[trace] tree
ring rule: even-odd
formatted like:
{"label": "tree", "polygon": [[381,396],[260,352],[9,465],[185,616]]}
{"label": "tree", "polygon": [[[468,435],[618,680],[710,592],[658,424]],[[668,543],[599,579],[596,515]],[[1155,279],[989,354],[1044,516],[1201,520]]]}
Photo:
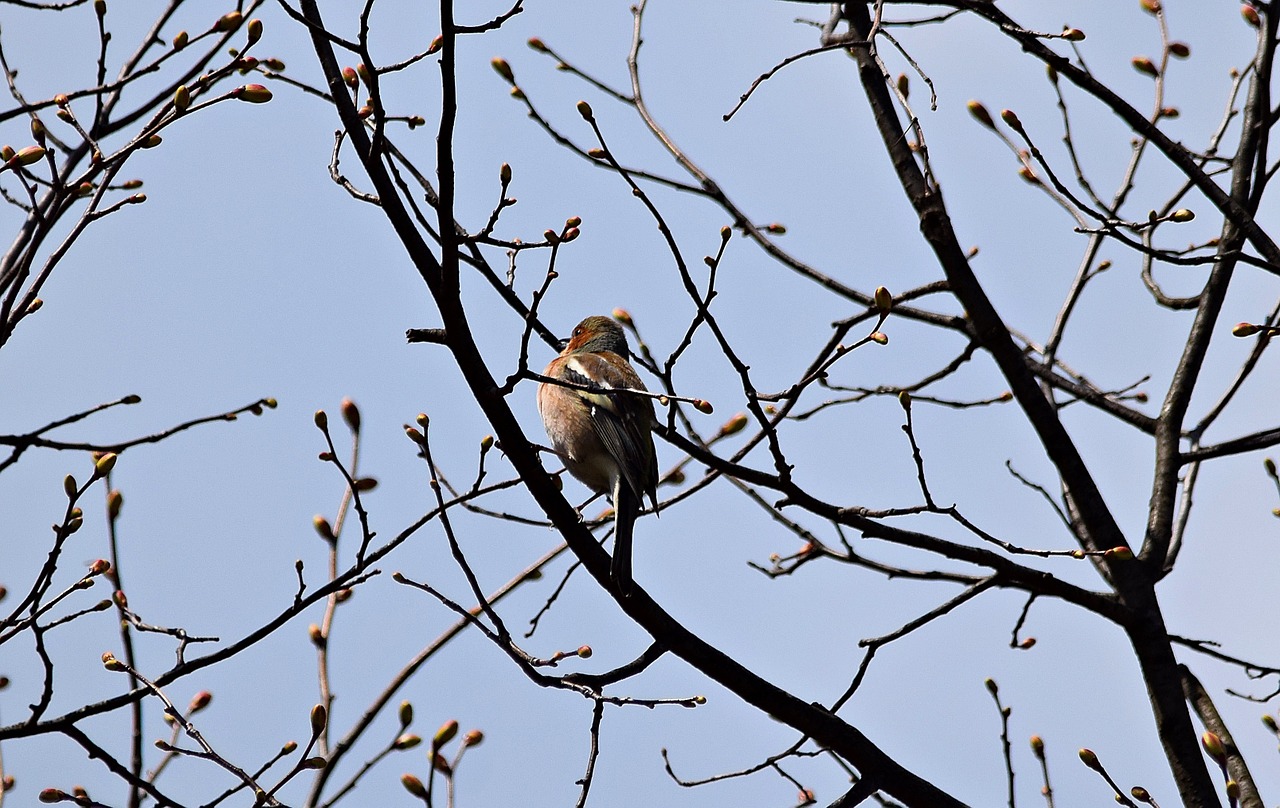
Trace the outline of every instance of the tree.
{"label": "tree", "polygon": [[[1275,464],[1258,456],[1280,438],[1269,404],[1270,343],[1280,254],[1266,227],[1276,23],[1265,4],[1230,13],[1146,0],[1056,25],[1039,9],[973,0],[635,9],[440,6],[438,19],[381,2],[344,14],[313,2],[247,3],[213,20],[175,0],[152,22],[102,3],[14,3],[3,41],[12,101],[2,182],[16,222],[0,272],[2,373],[26,385],[1,464],[15,537],[56,513],[52,540],[23,539],[6,575],[1,743],[12,799],[107,804],[552,803],[703,802],[946,805],[1115,798],[1125,804],[1262,805],[1265,735],[1252,702],[1277,695],[1267,629],[1266,555]],[[573,321],[620,305],[621,319],[658,402],[662,515],[637,524],[636,589],[625,595],[608,576],[611,520],[542,447],[531,391]],[[169,324],[139,290],[158,284],[196,300]],[[63,90],[70,59],[96,65],[84,90]],[[340,486],[339,503],[304,525],[324,486]],[[308,166],[321,186],[274,172],[281,162]],[[204,261],[211,275],[171,279],[175,265]],[[85,368],[57,388],[58,356]],[[143,198],[125,170],[157,175]],[[132,57],[115,54],[127,31],[140,44]],[[783,26],[797,8],[814,24]],[[114,595],[84,593],[105,578]]]}

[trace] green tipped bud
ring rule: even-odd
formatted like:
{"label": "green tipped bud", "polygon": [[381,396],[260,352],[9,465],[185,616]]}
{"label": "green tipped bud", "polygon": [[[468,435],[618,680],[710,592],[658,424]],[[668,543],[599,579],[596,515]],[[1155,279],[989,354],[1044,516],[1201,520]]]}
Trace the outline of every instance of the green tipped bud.
{"label": "green tipped bud", "polygon": [[1277,466],[1275,461],[1272,458],[1268,457],[1263,460],[1264,465],[1264,469],[1268,475],[1274,479],[1280,479],[1277,476]]}
{"label": "green tipped bud", "polygon": [[96,459],[94,477],[103,477],[110,473],[117,461],[118,457],[117,453],[107,452]]}
{"label": "green tipped bud", "polygon": [[432,40],[426,52],[427,55],[431,55],[440,51],[443,45],[444,39],[442,35],[436,35]]}
{"label": "green tipped bud", "polygon": [[316,427],[322,430],[326,430],[328,426],[327,414],[323,409],[315,411],[313,418]]}
{"label": "green tipped bud", "polygon": [[1144,788],[1140,786],[1135,786],[1131,789],[1130,793],[1132,797],[1140,802],[1148,804],[1154,804],[1154,801],[1148,791]]}
{"label": "green tipped bud", "polygon": [[1171,221],[1180,223],[1192,221],[1195,217],[1194,211],[1185,208],[1174,211],[1170,216]]}
{"label": "green tipped bud", "polygon": [[482,453],[491,450],[495,442],[494,436],[491,434],[487,434],[482,439],[480,443],[480,448]]}
{"label": "green tipped bud", "polygon": [[592,648],[588,645],[583,645],[578,648],[576,652],[577,656],[582,659],[587,659],[591,657],[593,653]]}
{"label": "green tipped bud", "polygon": [[77,482],[74,476],[69,474],[64,477],[64,491],[69,498],[73,497],[77,494],[78,488]]}
{"label": "green tipped bud", "polygon": [[995,129],[994,122],[989,112],[983,104],[976,100],[969,100],[967,104],[968,111],[978,122],[990,129]]}
{"label": "green tipped bud", "polygon": [[411,702],[406,700],[401,702],[398,709],[398,717],[401,728],[407,727],[412,723],[414,714],[413,706]]}
{"label": "green tipped bud", "polygon": [[172,46],[175,51],[182,50],[189,42],[189,35],[185,30],[180,32],[172,39]]}
{"label": "green tipped bud", "polygon": [[398,751],[404,751],[415,747],[421,744],[422,739],[419,735],[413,734],[402,734],[393,741],[392,748]]}
{"label": "green tipped bud", "polygon": [[1095,771],[1102,772],[1103,770],[1100,762],[1095,753],[1091,750],[1086,748],[1081,748],[1078,753],[1081,760],[1087,767]]}
{"label": "green tipped bud", "polygon": [[1134,69],[1143,74],[1153,77],[1159,77],[1159,71],[1156,65],[1148,57],[1142,56],[1132,58],[1131,63]]}
{"label": "green tipped bud", "polygon": [[327,518],[318,514],[313,517],[313,526],[320,537],[329,542],[335,542],[336,538],[331,524]]}
{"label": "green tipped bud", "polygon": [[126,672],[127,668],[124,664],[114,657],[113,653],[108,651],[102,654],[101,659],[104,666],[107,670],[114,672]]}
{"label": "green tipped bud", "polygon": [[21,166],[29,166],[41,160],[46,155],[46,149],[40,146],[32,145],[19,150],[8,159],[6,164],[8,167]]}
{"label": "green tipped bud", "polygon": [[237,11],[231,11],[219,18],[215,23],[213,27],[214,31],[225,33],[232,32],[239,28],[243,20],[243,16],[241,12]]}
{"label": "green tipped bud", "polygon": [[180,113],[185,111],[190,106],[191,98],[188,88],[184,85],[180,85],[175,92],[173,102],[175,109]]}
{"label": "green tipped bud", "polygon": [[986,678],[984,681],[984,685],[988,691],[992,696],[998,695],[998,685],[994,679],[990,678]]}
{"label": "green tipped bud", "polygon": [[511,182],[512,178],[512,169],[509,163],[504,162],[500,168],[500,182],[505,186]]}
{"label": "green tipped bud", "polygon": [[421,799],[426,799],[428,795],[427,789],[419,778],[412,774],[407,773],[402,775],[401,782],[405,789],[412,795]]}
{"label": "green tipped bud", "polygon": [[311,710],[309,719],[312,735],[314,737],[319,735],[323,730],[327,723],[327,708],[322,704],[317,704]]}
{"label": "green tipped bud", "polygon": [[514,75],[509,63],[504,59],[500,57],[494,57],[491,61],[491,66],[504,80],[513,85],[515,84]]}
{"label": "green tipped bud", "polygon": [[247,40],[250,45],[255,43],[261,39],[264,28],[262,20],[255,18],[250,20],[247,29]]}
{"label": "green tipped bud", "polygon": [[747,426],[748,420],[747,416],[743,413],[737,413],[724,423],[720,429],[720,435],[725,436],[732,435],[742,431]]}
{"label": "green tipped bud", "polygon": [[875,289],[873,297],[876,308],[883,314],[887,314],[891,311],[893,304],[893,298],[887,287],[880,286]]}
{"label": "green tipped bud", "polygon": [[458,721],[451,719],[447,721],[438,729],[433,737],[432,744],[433,749],[438,749],[442,747],[455,737],[459,728]]}

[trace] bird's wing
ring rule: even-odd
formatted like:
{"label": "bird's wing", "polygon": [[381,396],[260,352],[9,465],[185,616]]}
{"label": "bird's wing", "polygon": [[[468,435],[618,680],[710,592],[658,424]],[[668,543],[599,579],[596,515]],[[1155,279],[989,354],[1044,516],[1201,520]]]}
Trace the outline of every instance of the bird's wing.
{"label": "bird's wing", "polygon": [[656,492],[657,465],[650,432],[654,417],[651,403],[647,398],[613,391],[620,388],[645,390],[644,385],[632,368],[623,362],[612,362],[596,354],[571,355],[565,369],[572,382],[592,386],[593,391],[573,391],[587,404],[596,433],[619,467],[629,487],[639,501],[647,494],[657,505]]}

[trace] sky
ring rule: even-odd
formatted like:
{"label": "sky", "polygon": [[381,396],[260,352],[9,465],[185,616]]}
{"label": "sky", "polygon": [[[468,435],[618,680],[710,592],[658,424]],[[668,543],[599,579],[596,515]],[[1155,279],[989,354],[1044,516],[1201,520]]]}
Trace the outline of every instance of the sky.
{"label": "sky", "polygon": [[[222,103],[169,127],[161,147],[136,155],[121,176],[142,178],[147,200],[99,221],[79,238],[0,357],[0,434],[16,434],[130,393],[143,399],[57,431],[63,439],[115,442],[275,396],[280,407],[125,452],[111,477],[124,496],[121,571],[131,606],[148,622],[233,640],[291,602],[300,558],[313,585],[327,561],[311,517],[336,511],[343,479],[315,456],[325,448],[312,416],[351,398],[363,412],[361,471],[380,481],[366,501],[380,539],[394,535],[433,506],[428,472],[401,427],[428,412],[445,476],[468,485],[487,429],[442,347],[405,344],[404,329],[440,324],[430,297],[382,216],[329,180],[336,114],[317,99],[275,82],[270,104]],[[721,119],[759,74],[815,44],[823,6],[780,2],[655,3],[646,10],[641,71],[647,103],[670,135],[757,223],[784,223],[780,246],[856,288],[903,290],[940,277],[874,131],[850,59],[828,52],[793,63],[764,84],[729,123]],[[458,211],[464,227],[479,230],[498,196],[502,162],[514,176],[498,233],[530,241],[580,215],[582,236],[562,250],[542,318],[563,335],[583,316],[625,307],[658,357],[676,347],[694,311],[652,220],[619,179],[556,146],[511,97],[489,60],[504,56],[534,105],[576,144],[596,146],[574,103],[588,99],[615,156],[669,177],[681,173],[634,114],[524,45],[532,35],[610,87],[625,88],[633,19],[625,3],[533,2],[499,30],[459,44]],[[1123,785],[1143,784],[1165,805],[1176,800],[1126,638],[1114,628],[1062,604],[1037,602],[1026,626],[1033,650],[1008,647],[1024,598],[996,590],[882,650],[843,716],[912,770],[974,806],[1006,803],[999,717],[983,683],[993,677],[1010,714],[1019,804],[1041,800],[1028,736],[1044,737],[1060,806],[1110,801],[1108,789],[1075,756],[1090,746]],[[691,629],[805,699],[830,702],[844,690],[862,658],[859,639],[884,635],[957,594],[954,586],[897,581],[827,562],[773,581],[748,567],[802,544],[725,481],[637,526],[636,579]],[[913,74],[911,100],[924,125],[936,173],[962,241],[980,248],[974,267],[1006,321],[1035,340],[1046,337],[1085,246],[1071,219],[1018,177],[1010,151],[967,114],[967,100],[1014,109],[1051,159],[1064,166],[1058,114],[1042,68],[1001,37],[964,18],[894,32],[937,89],[936,111]],[[536,688],[492,643],[467,632],[404,687],[423,736],[450,718],[486,734],[458,771],[458,805],[572,805],[587,758],[591,703],[573,694]],[[668,656],[619,691],[643,699],[706,696],[705,706],[608,709],[592,805],[791,805],[796,787],[770,772],[682,789],[663,771],[662,748],[682,778],[742,770],[789,746],[796,736]],[[1275,494],[1255,453],[1206,468],[1179,568],[1160,588],[1170,630],[1273,665]],[[962,410],[916,405],[915,426],[935,496],[1009,541],[1031,547],[1070,548],[1070,538],[1038,496],[1009,476],[1004,463],[1052,489],[1054,480],[1032,433],[1011,406]],[[333,631],[335,728],[345,729],[402,665],[455,620],[434,599],[390,580],[396,570],[466,601],[469,591],[434,523],[400,547],[340,611]],[[290,739],[304,741],[318,690],[308,628],[319,608],[237,658],[169,686],[176,704],[209,689],[215,701],[196,723],[217,750],[250,769]],[[715,310],[763,389],[783,389],[835,320],[859,313],[735,237],[725,252]],[[1103,251],[1116,265],[1090,285],[1061,357],[1106,388],[1142,383],[1154,415],[1190,318],[1151,306],[1134,256],[1112,244]],[[834,500],[875,508],[916,505],[920,496],[897,402],[890,396],[832,410],[781,432],[803,482]],[[1172,35],[1193,51],[1166,79],[1174,138],[1202,145],[1223,117],[1231,76],[1252,54],[1252,35],[1235,10],[1167,0]],[[31,451],[0,478],[0,581],[14,598],[44,559],[65,504],[63,476],[90,474],[84,454]],[[1159,51],[1159,28],[1137,3],[1094,0],[1064,10],[1025,0],[1000,7],[1035,30],[1081,27],[1086,64],[1140,109],[1150,108],[1153,82],[1131,69],[1130,58]],[[40,13],[0,6],[0,42],[27,98],[44,98],[92,83],[96,48],[92,8]],[[558,668],[603,671],[640,653],[647,639],[580,570],[525,645],[536,656],[590,644],[594,656]],[[1064,416],[1126,533],[1137,542],[1146,518],[1152,443],[1076,406]],[[43,738],[0,746],[15,805],[31,804],[39,788],[81,783],[106,804],[123,803],[121,788],[67,739]],[[52,715],[120,691],[122,679],[98,661],[119,642],[109,614],[93,615],[49,635],[59,677]],[[887,345],[860,348],[836,366],[842,385],[905,384],[960,350],[954,337],[890,318]],[[550,529],[458,514],[462,542],[486,590],[495,588],[558,543]],[[1267,797],[1278,790],[1261,705],[1226,696],[1226,688],[1262,695],[1275,684],[1184,654],[1219,702]],[[1130,156],[1130,134],[1077,93],[1068,97],[1085,168],[1104,195],[1113,190]],[[682,363],[677,383],[717,407],[697,422],[706,435],[743,406],[735,376],[705,334]],[[396,112],[429,122],[397,140],[430,170],[440,89],[434,60],[385,82]],[[389,64],[425,49],[439,26],[417,3],[382,1],[371,21],[375,58]],[[500,376],[517,367],[520,324],[474,276],[463,284],[480,345]],[[726,213],[686,194],[651,190],[692,266],[716,249]],[[298,81],[321,80],[304,31],[267,3],[258,56],[278,56]],[[20,719],[40,684],[29,642],[0,651],[0,725]],[[358,804],[412,805],[398,776],[428,770],[421,748],[386,759],[362,783]],[[1207,442],[1269,426],[1271,356]],[[1261,320],[1276,299],[1275,281],[1244,270],[1228,300],[1224,323]],[[66,553],[64,581],[107,551],[99,489]],[[522,627],[550,597],[570,563],[562,557],[502,605],[509,624]],[[158,782],[174,794],[214,794],[229,782],[206,761],[177,760]],[[1005,386],[981,356],[935,392],[962,401],[998,396]],[[110,60],[118,60],[162,3],[112,2]],[[844,772],[822,758],[782,764],[826,805],[849,787]],[[1225,335],[1213,343],[1200,413],[1214,402],[1249,347]],[[1154,158],[1139,171],[1131,214],[1161,205],[1180,180]],[[1168,237],[1173,245],[1213,237],[1218,223],[1195,194],[1184,203],[1203,215]],[[888,563],[932,567],[930,558],[857,537],[859,551]],[[547,270],[543,251],[520,256],[515,285],[526,301]],[[152,636],[138,640],[144,673],[172,664],[173,642]],[[334,779],[340,782],[397,731],[388,715]],[[162,31],[203,30],[224,10],[195,3]],[[527,434],[542,439],[531,383],[510,398]],[[1101,586],[1087,563],[1058,560],[1037,565],[1085,586]],[[124,715],[87,722],[95,737],[123,749]],[[536,519],[533,500],[518,490],[493,498],[492,507]],[[1162,270],[1177,293],[1195,288],[1200,270]],[[475,24],[506,9],[487,1],[458,13]],[[341,2],[322,6],[340,32],[355,30]],[[0,141],[27,145],[26,123],[0,125]],[[152,699],[146,737],[168,737]],[[497,451],[486,460],[491,481],[510,474]],[[342,170],[365,189],[356,159],[347,152]],[[535,341],[530,362],[538,368],[553,352]],[[0,228],[13,233],[21,217],[5,207]],[[952,526],[923,518],[917,525],[955,536]],[[891,72],[911,70],[898,54],[885,52]],[[830,542],[831,526],[796,516]],[[681,458],[660,445],[662,470]],[[77,604],[104,597],[101,583]]]}

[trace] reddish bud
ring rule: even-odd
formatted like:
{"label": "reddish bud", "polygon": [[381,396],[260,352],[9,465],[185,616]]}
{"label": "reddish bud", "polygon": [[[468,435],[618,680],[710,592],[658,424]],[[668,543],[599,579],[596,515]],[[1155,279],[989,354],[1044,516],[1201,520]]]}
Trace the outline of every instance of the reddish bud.
{"label": "reddish bud", "polygon": [[530,48],[538,52],[549,52],[549,49],[541,39],[533,36],[532,38],[528,39],[527,43]]}
{"label": "reddish bud", "polygon": [[1114,561],[1128,561],[1133,559],[1134,555],[1132,551],[1129,547],[1122,545],[1110,548],[1104,552],[1104,558]]}
{"label": "reddish bud", "polygon": [[1030,737],[1030,745],[1033,751],[1033,753],[1039,760],[1044,760],[1044,743],[1042,738],[1036,734]]}
{"label": "reddish bud", "polygon": [[909,79],[906,73],[901,73],[897,76],[895,86],[900,95],[904,98],[909,98],[910,87],[909,86]]}
{"label": "reddish bud", "polygon": [[261,39],[264,28],[262,21],[256,18],[249,21],[247,29],[247,41],[250,45],[255,43]]}
{"label": "reddish bud", "polygon": [[358,86],[359,80],[357,73],[353,67],[348,66],[342,69],[342,77],[347,86],[353,89]]}
{"label": "reddish bud", "polygon": [[713,405],[708,401],[701,399],[695,399],[692,403],[697,410],[705,414],[712,414],[714,411]]}
{"label": "reddish bud", "polygon": [[41,803],[51,804],[73,799],[71,796],[57,788],[46,788],[39,792],[38,798]]}
{"label": "reddish bud", "polygon": [[46,149],[40,146],[29,146],[17,151],[14,155],[7,160],[6,164],[8,167],[21,166],[29,166],[41,160],[46,155]]}
{"label": "reddish bud", "polygon": [[272,94],[268,88],[260,84],[247,84],[233,92],[233,95],[243,101],[256,104],[265,103],[271,100]]}
{"label": "reddish bud", "polygon": [[[1065,40],[1074,42],[1079,41],[1083,41],[1086,37],[1085,33],[1077,28],[1069,27],[1064,29],[1060,36]],[[1051,80],[1056,81],[1056,69],[1051,76]]]}
{"label": "reddish bud", "polygon": [[888,336],[882,332],[877,331],[869,335],[870,340],[880,345],[884,345],[888,344],[889,340]]}
{"label": "reddish bud", "polygon": [[1257,8],[1249,4],[1245,4],[1241,6],[1241,14],[1244,20],[1251,26],[1255,28],[1260,28],[1261,22]]}
{"label": "reddish bud", "polygon": [[1159,0],[1140,0],[1140,4],[1143,9],[1144,10],[1153,15],[1159,14],[1162,10]]}
{"label": "reddish bud", "polygon": [[1209,731],[1205,731],[1201,737],[1202,746],[1207,754],[1220,765],[1224,764],[1226,760],[1227,754],[1221,739],[1216,733]]}
{"label": "reddish bud", "polygon": [[439,52],[443,45],[443,35],[436,35],[432,40],[426,52],[427,55],[431,55]]}
{"label": "reddish bud", "polygon": [[470,747],[479,745],[484,739],[484,735],[482,731],[478,729],[473,729],[464,735],[462,741],[462,745]]}
{"label": "reddish bud", "polygon": [[194,713],[198,712],[209,706],[213,697],[211,691],[203,690],[194,695],[188,707],[188,713]]}
{"label": "reddish bud", "polygon": [[1139,72],[1152,77],[1159,77],[1159,71],[1156,65],[1148,57],[1142,56],[1132,58],[1131,63],[1133,68]]}
{"label": "reddish bud", "polygon": [[620,308],[615,308],[612,312],[612,317],[624,326],[633,327],[634,323],[632,317],[626,309]]}
{"label": "reddish bud", "polygon": [[1190,47],[1186,42],[1176,41],[1168,44],[1168,52],[1176,58],[1185,59],[1189,57],[1191,52]]}
{"label": "reddish bud", "polygon": [[593,653],[592,648],[588,645],[584,645],[577,648],[576,655],[582,659],[587,659],[591,657]]}
{"label": "reddish bud", "polygon": [[342,415],[349,428],[354,432],[358,432],[361,425],[361,417],[357,405],[349,398],[344,398],[340,404]]}
{"label": "reddish bud", "polygon": [[723,436],[733,435],[743,430],[746,426],[748,422],[747,416],[743,413],[737,413],[724,423],[720,429],[720,434]]}
{"label": "reddish bud", "polygon": [[1258,333],[1264,329],[1261,326],[1245,322],[1241,322],[1232,327],[1232,334],[1237,337],[1247,337]]}

